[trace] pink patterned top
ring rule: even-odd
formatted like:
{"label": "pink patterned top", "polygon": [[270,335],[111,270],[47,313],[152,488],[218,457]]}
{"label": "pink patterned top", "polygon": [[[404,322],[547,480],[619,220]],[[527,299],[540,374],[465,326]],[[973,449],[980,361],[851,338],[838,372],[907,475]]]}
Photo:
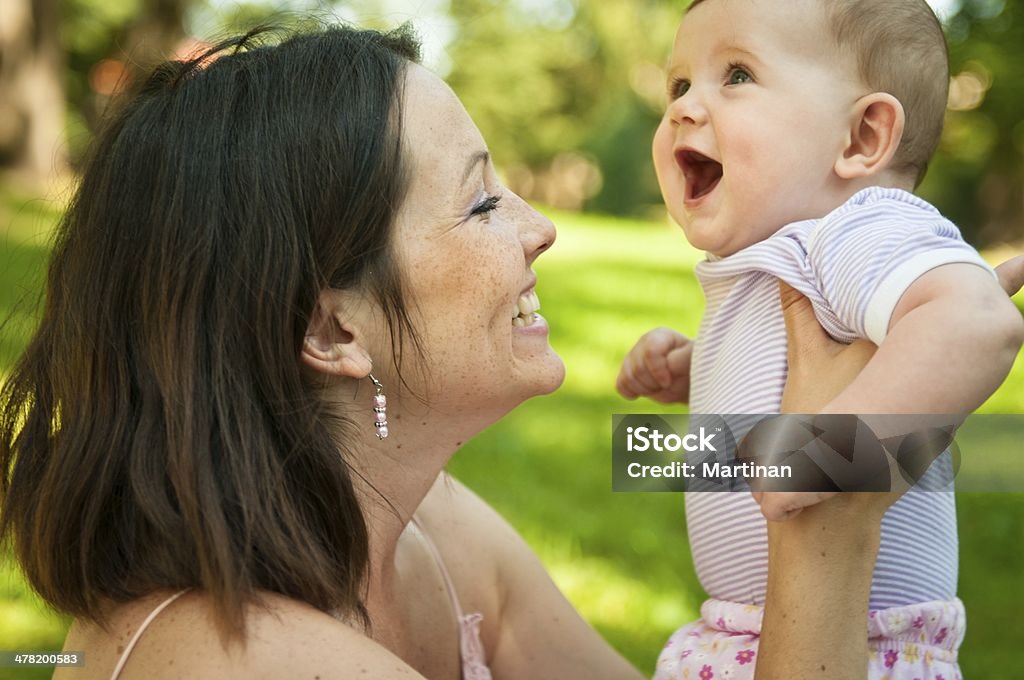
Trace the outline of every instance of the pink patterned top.
{"label": "pink patterned top", "polygon": [[[413,522],[442,574],[449,597],[459,625],[460,654],[462,669],[462,680],[492,680],[492,675],[486,663],[485,653],[480,638],[479,625],[483,615],[479,613],[463,614],[454,585],[436,546],[414,516]],[[160,612],[189,590],[185,589],[174,594],[157,606],[144,620],[127,645],[112,673],[111,680],[117,680],[130,654],[145,630]]]}

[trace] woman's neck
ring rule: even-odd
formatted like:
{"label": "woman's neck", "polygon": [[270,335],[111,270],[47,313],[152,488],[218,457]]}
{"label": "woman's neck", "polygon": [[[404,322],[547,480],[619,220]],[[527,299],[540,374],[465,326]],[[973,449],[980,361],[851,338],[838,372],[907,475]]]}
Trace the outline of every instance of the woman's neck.
{"label": "woman's neck", "polygon": [[388,587],[394,576],[395,554],[401,535],[454,453],[471,437],[480,432],[489,423],[469,422],[465,419],[451,418],[418,404],[407,411],[388,403],[389,436],[383,440],[376,439],[371,409],[350,414],[356,424],[367,423],[359,431],[357,439],[348,438],[346,448],[353,481],[365,519],[369,538],[369,592]]}

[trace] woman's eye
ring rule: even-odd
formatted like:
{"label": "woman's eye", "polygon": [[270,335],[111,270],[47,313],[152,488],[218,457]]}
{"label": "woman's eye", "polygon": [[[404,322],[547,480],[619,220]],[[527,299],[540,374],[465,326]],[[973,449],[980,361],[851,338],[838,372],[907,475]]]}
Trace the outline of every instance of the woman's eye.
{"label": "woman's eye", "polygon": [[674,100],[686,94],[690,88],[690,81],[678,78],[674,78],[669,85],[669,97]]}
{"label": "woman's eye", "polygon": [[480,215],[487,215],[498,207],[501,198],[500,194],[499,196],[488,196],[471,209],[471,216]]}
{"label": "woman's eye", "polygon": [[727,84],[730,85],[735,85],[754,81],[752,77],[747,70],[741,67],[733,66],[729,69]]}

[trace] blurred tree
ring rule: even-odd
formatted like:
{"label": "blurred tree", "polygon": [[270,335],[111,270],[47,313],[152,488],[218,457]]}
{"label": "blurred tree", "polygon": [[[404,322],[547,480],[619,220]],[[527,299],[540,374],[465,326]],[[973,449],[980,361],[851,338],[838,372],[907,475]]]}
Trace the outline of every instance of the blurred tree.
{"label": "blurred tree", "polygon": [[155,64],[178,55],[182,50],[182,44],[185,38],[185,13],[192,0],[140,0],[140,11],[136,18],[128,26],[124,50],[127,54],[130,78],[134,80],[150,70]]}
{"label": "blurred tree", "polygon": [[459,35],[449,51],[452,67],[448,80],[483,131],[496,157],[506,164],[519,163],[533,169],[551,161],[558,152],[579,148],[590,128],[596,123],[594,103],[596,92],[603,84],[604,67],[595,37],[578,21],[573,21],[576,9],[569,2],[563,10],[568,16],[555,12],[536,15],[514,2],[495,2],[491,0],[451,0],[450,11],[457,24]]}
{"label": "blurred tree", "polygon": [[65,51],[68,68],[65,79],[66,95],[69,106],[67,121],[70,155],[73,161],[80,157],[109,98],[159,61],[188,50],[184,22],[189,10],[197,4],[194,0],[60,0],[61,43]]}
{"label": "blurred tree", "polygon": [[[570,151],[594,164],[601,178],[599,193],[588,197],[586,208],[619,214],[646,213],[660,201],[649,158],[649,142],[664,105],[664,63],[686,0],[450,0],[450,13],[457,25],[457,35],[448,52],[452,66],[448,79],[489,141],[513,188],[531,198],[552,201],[565,185],[553,171],[556,165],[575,173],[578,164],[555,161]],[[967,238],[979,246],[1024,237],[1024,80],[1019,75],[1024,68],[1024,0],[962,0],[949,4],[953,12],[947,24],[954,78],[945,136],[921,192],[961,226]]]}
{"label": "blurred tree", "polygon": [[65,165],[61,141],[64,124],[63,62],[58,35],[58,13],[57,0],[3,0],[0,4],[0,173],[36,188],[41,188],[54,171],[63,171]]}
{"label": "blurred tree", "polygon": [[964,0],[947,24],[952,74],[949,108],[942,143],[921,192],[961,227],[967,239],[978,245],[1020,240],[1024,235],[1024,81],[1024,2],[1020,0]]}
{"label": "blurred tree", "polygon": [[[686,0],[429,0],[430,11],[447,12],[455,33],[445,56],[452,69],[445,75],[481,129],[512,188],[527,197],[570,208],[584,208],[618,214],[647,214],[661,205],[649,157],[649,143],[665,102],[663,68]],[[221,3],[204,0],[0,0],[0,172],[18,171],[40,177],[61,166],[65,148],[57,144],[65,117],[60,86],[64,84],[71,159],[77,158],[110,94],[141,68],[172,54],[183,55],[187,24],[200,36],[243,30],[264,20],[291,26],[310,16],[330,18],[332,12],[375,26],[391,26],[418,14],[397,0],[255,0]],[[1024,0],[947,0],[951,13],[947,25],[954,78],[945,136],[921,192],[961,226],[966,236],[978,245],[1024,237],[1024,114],[1024,81],[1018,76],[1024,66]]]}
{"label": "blurred tree", "polygon": [[666,77],[664,67],[670,54],[676,28],[689,1],[581,0],[581,14],[589,23],[605,56],[607,67],[605,76],[614,86],[603,102],[605,124],[592,131],[585,146],[598,160],[605,178],[602,189],[587,205],[588,209],[622,215],[665,213],[651,162],[651,140],[667,101]]}
{"label": "blurred tree", "polygon": [[[668,51],[681,4],[646,0],[451,0],[449,11],[457,26],[457,38],[448,51],[452,67],[447,78],[490,143],[496,159],[505,167],[512,188],[528,197],[557,203],[560,194],[547,189],[574,187],[573,176],[591,204],[609,212],[636,213],[657,199],[657,191],[649,161],[649,136],[657,120],[662,88],[660,69]],[[593,166],[587,172],[579,160]]]}

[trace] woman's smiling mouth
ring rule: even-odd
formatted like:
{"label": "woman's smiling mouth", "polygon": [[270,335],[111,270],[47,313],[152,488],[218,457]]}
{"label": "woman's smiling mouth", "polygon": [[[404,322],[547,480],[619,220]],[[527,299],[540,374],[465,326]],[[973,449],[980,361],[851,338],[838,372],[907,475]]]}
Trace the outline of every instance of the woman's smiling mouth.
{"label": "woman's smiling mouth", "polygon": [[517,305],[517,314],[512,319],[512,325],[518,327],[524,327],[532,325],[536,320],[538,316],[536,313],[540,308],[539,299],[534,289],[531,289],[520,295]]}

